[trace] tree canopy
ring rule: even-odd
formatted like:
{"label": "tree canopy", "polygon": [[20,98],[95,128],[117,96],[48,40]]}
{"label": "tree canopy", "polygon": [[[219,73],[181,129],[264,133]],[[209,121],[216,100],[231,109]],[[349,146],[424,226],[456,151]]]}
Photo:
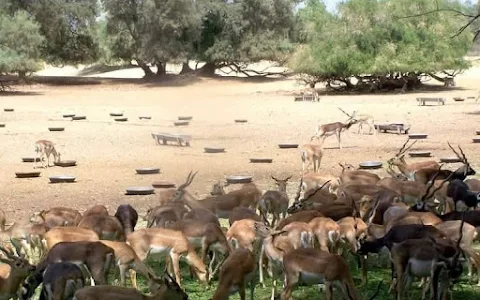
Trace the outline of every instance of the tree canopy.
{"label": "tree canopy", "polygon": [[[325,81],[329,85],[340,82],[343,87],[350,88],[354,87],[352,77],[358,82],[357,87],[366,89],[411,87],[419,83],[419,76],[427,74],[443,79],[434,74],[443,71],[450,75],[469,66],[463,58],[472,47],[472,35],[468,32],[455,36],[465,19],[446,11],[439,11],[419,16],[419,12],[428,12],[437,8],[435,2],[428,0],[351,0],[340,4],[338,14],[332,14],[326,11],[324,3],[318,0],[310,0],[298,13],[305,42],[290,59],[289,65],[295,72],[310,75],[309,80],[314,82]],[[457,1],[439,0],[441,7],[463,10],[463,7]]]}

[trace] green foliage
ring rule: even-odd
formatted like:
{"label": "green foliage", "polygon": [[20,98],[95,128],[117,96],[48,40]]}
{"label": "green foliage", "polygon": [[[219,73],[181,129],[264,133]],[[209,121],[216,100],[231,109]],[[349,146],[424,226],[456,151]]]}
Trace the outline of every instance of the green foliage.
{"label": "green foliage", "polygon": [[[382,76],[421,74],[433,73],[448,70],[457,70],[467,68],[468,64],[463,58],[471,48],[472,35],[468,31],[454,38],[465,18],[447,11],[427,13],[436,9],[436,2],[428,0],[350,0],[340,4],[338,16],[325,11],[325,6],[320,0],[310,0],[299,13],[302,28],[301,33],[306,42],[298,49],[289,62],[290,67],[296,72],[312,75],[322,81],[333,79],[352,77],[361,78],[365,75]],[[439,0],[440,8],[464,9],[457,1]],[[417,16],[421,11],[427,14]]]}
{"label": "green foliage", "polygon": [[40,26],[24,11],[18,11],[11,15],[7,14],[5,10],[0,10],[0,73],[22,73],[31,72],[39,69],[40,65],[39,47],[43,44],[44,40],[40,33]]}

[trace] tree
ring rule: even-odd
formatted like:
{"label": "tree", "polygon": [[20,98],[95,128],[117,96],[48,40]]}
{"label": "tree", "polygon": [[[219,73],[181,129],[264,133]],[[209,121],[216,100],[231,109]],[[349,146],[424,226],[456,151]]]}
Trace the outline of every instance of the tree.
{"label": "tree", "polygon": [[98,14],[98,4],[96,0],[3,0],[10,4],[9,9],[11,15],[17,11],[22,10],[26,11],[40,26],[40,33],[45,38],[43,44],[39,48],[41,53],[41,57],[47,62],[58,65],[67,64],[90,63],[98,60],[98,45],[95,41],[95,34],[94,30],[95,19]]}
{"label": "tree", "polygon": [[146,77],[154,75],[149,66],[150,63],[157,67],[157,75],[164,75],[166,62],[184,62],[189,58],[195,39],[199,34],[200,24],[200,19],[196,12],[196,1],[192,0],[116,0],[102,0],[107,13],[107,31],[112,41],[112,52],[117,58],[125,60],[135,60],[145,73]]}
{"label": "tree", "polygon": [[262,60],[285,61],[288,54],[294,49],[289,36],[294,23],[294,6],[297,1],[287,0],[235,0],[231,1],[215,0],[199,0],[199,7],[202,18],[202,30],[200,38],[195,47],[195,59],[206,62],[203,73],[212,75],[216,68],[227,66],[232,68],[236,71],[241,71],[247,64],[258,62]]}
{"label": "tree", "polygon": [[[462,17],[439,11],[434,14],[427,14],[413,18],[405,17],[416,14],[420,11],[435,9],[435,3],[430,0],[349,0],[340,5],[338,15],[333,15],[327,12],[323,3],[318,0],[310,0],[299,13],[306,42],[295,53],[289,63],[295,72],[309,75],[308,81],[315,82],[325,81],[328,87],[340,82],[342,88],[350,89],[355,88],[373,91],[379,89],[412,88],[420,84],[420,76],[429,75],[440,80],[444,79],[436,73],[443,73],[453,77],[459,70],[465,69],[468,65],[463,58],[471,48],[471,34],[466,32],[457,36],[459,22],[464,21]],[[458,2],[449,0],[439,0],[440,5],[461,10],[462,6]]]}
{"label": "tree", "polygon": [[0,6],[0,75],[14,73],[24,74],[28,72],[37,71],[40,67],[40,57],[38,49],[43,43],[44,39],[40,32],[40,26],[24,11],[16,11],[13,15],[9,15],[5,9]]}

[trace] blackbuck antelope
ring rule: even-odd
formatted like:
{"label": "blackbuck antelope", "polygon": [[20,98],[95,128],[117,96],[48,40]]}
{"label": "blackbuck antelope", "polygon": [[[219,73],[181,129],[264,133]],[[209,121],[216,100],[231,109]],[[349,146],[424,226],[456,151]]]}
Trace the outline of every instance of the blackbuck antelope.
{"label": "blackbuck antelope", "polygon": [[175,274],[175,279],[180,286],[181,282],[181,277],[179,263],[180,256],[184,256],[188,263],[194,270],[199,280],[206,284],[208,280],[208,276],[206,267],[204,263],[197,254],[185,235],[180,231],[161,228],[143,228],[133,232],[127,236],[127,242],[134,250],[140,259],[140,260],[144,261],[149,254],[160,254],[169,256],[173,265],[173,269]]}
{"label": "blackbuck antelope", "polygon": [[209,210],[215,213],[220,218],[228,218],[232,210],[236,207],[251,207],[256,208],[259,200],[262,194],[261,192],[254,183],[248,183],[243,185],[240,189],[232,191],[224,195],[212,197],[208,197],[205,199],[200,201],[187,192],[186,189],[192,182],[197,173],[190,172],[187,177],[186,181],[178,187],[176,192],[170,201],[175,202],[182,202],[191,209],[200,208]]}
{"label": "blackbuck antelope", "polygon": [[409,145],[408,144],[411,139],[407,139],[407,140],[396,154],[387,162],[389,166],[396,166],[402,174],[406,176],[410,180],[415,181],[416,173],[418,170],[426,168],[432,168],[437,170],[441,166],[437,162],[432,160],[408,164],[405,160],[405,153],[418,141],[415,141]]}
{"label": "blackbuck antelope", "polygon": [[16,299],[19,286],[27,277],[35,271],[35,266],[30,264],[28,261],[21,257],[15,255],[11,252],[0,246],[0,250],[6,257],[0,257],[0,262],[4,263],[0,265],[0,299],[3,300],[12,299],[10,298]]}
{"label": "blackbuck antelope", "polygon": [[75,264],[67,262],[59,262],[55,263],[49,264],[43,272],[37,272],[32,276],[28,277],[19,291],[19,300],[27,300],[32,298],[37,287],[42,284],[40,299],[56,300],[59,299],[71,299],[77,289],[84,288],[85,282],[84,276],[79,266]]}
{"label": "blackbuck antelope", "polygon": [[153,296],[146,296],[136,289],[123,287],[106,285],[89,287],[85,287],[77,291],[72,300],[102,300],[106,299],[131,300],[188,300],[188,296],[169,274],[164,280],[154,279],[152,277],[149,281],[149,289]]}
{"label": "blackbuck antelope", "polygon": [[257,214],[254,209],[246,207],[235,207],[230,214],[229,219],[229,225],[230,227],[237,221],[245,219],[248,219],[260,222],[262,221],[262,217]]}
{"label": "blackbuck antelope", "polygon": [[246,300],[245,289],[247,285],[250,287],[250,300],[254,300],[254,291],[255,285],[254,281],[255,267],[255,260],[253,254],[248,249],[240,248],[233,251],[226,259],[222,265],[220,272],[219,280],[217,288],[213,296],[212,300],[227,300],[231,294],[238,292],[241,300]]}
{"label": "blackbuck antelope", "polygon": [[463,181],[458,179],[454,179],[448,184],[447,191],[447,196],[453,198],[454,209],[456,212],[457,208],[457,202],[461,201],[469,208],[473,209],[477,207],[480,201],[480,192],[474,192],[470,191],[468,185]]}
{"label": "blackbuck antelope", "polygon": [[302,163],[302,171],[304,172],[309,169],[309,168],[313,163],[313,170],[314,172],[318,172],[320,168],[321,161],[323,157],[324,153],[323,148],[323,144],[317,145],[319,144],[305,144],[301,146],[300,152]]}
{"label": "blackbuck antelope", "polygon": [[137,211],[130,205],[129,204],[125,205],[120,205],[117,209],[115,216],[118,219],[122,226],[124,231],[124,234],[125,238],[129,234],[133,232],[137,223],[138,219],[138,215]]}
{"label": "blackbuck antelope", "polygon": [[[260,213],[265,223],[273,227],[277,222],[280,218],[280,214],[284,218],[286,217],[289,201],[287,193],[287,186],[288,180],[293,176],[290,176],[284,179],[278,179],[273,176],[270,177],[275,181],[278,190],[270,190],[265,192],[261,198],[258,204]],[[268,214],[272,214],[273,217],[271,225],[268,221]]]}
{"label": "blackbuck antelope", "polygon": [[311,141],[315,140],[313,139],[318,139],[318,140],[322,139],[322,145],[326,138],[330,136],[335,135],[337,139],[339,149],[341,149],[341,134],[342,132],[348,130],[354,123],[355,125],[355,121],[351,120],[344,123],[341,122],[337,122],[320,125],[317,126],[316,131],[314,136],[312,136]]}
{"label": "blackbuck antelope", "polygon": [[369,134],[374,134],[375,136],[376,132],[374,122],[374,117],[368,114],[360,114],[359,115],[357,111],[354,111],[351,115],[345,112],[343,109],[339,108],[343,113],[349,117],[348,121],[355,121],[355,124],[358,124],[358,132],[356,133],[360,134],[361,131],[363,135],[363,125],[368,125],[369,127]]}
{"label": "blackbuck antelope", "polygon": [[[351,300],[359,300],[357,291],[355,288],[352,277],[349,271],[348,266],[342,256],[336,254],[332,254],[318,249],[306,248],[299,248],[286,253],[283,257],[283,262],[286,281],[286,285],[281,295],[281,300],[290,300],[293,291],[301,282],[308,285],[326,283],[326,300],[333,300],[333,293],[332,289],[334,285],[338,287],[342,293],[343,298]],[[375,294],[369,299],[373,299],[378,293],[380,285],[379,285]]]}
{"label": "blackbuck antelope", "polygon": [[[54,158],[54,162],[59,162],[61,159],[61,154],[56,150],[54,145],[51,141],[45,140],[38,140],[35,144],[35,150],[37,159],[35,159],[35,163],[34,168],[35,168],[39,159],[41,163],[43,168],[48,167],[50,167],[50,157],[52,154]],[[47,164],[45,167],[45,157],[47,160]]]}

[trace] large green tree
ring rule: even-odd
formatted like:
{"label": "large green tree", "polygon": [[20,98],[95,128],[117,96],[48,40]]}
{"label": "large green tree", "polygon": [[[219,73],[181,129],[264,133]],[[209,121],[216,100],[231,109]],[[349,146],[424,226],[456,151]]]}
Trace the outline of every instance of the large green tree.
{"label": "large green tree", "polygon": [[[296,52],[291,59],[289,65],[298,73],[310,75],[310,81],[323,81],[330,85],[340,82],[342,87],[351,88],[359,88],[371,90],[397,88],[411,88],[420,83],[419,78],[423,75],[430,75],[440,80],[444,78],[437,73],[442,72],[451,76],[469,65],[463,58],[471,48],[472,35],[468,31],[455,37],[460,25],[465,21],[463,17],[444,11],[419,15],[419,12],[427,12],[436,9],[435,1],[425,0],[349,0],[339,5],[339,14],[327,13],[324,3],[318,0],[310,0],[299,13],[305,42]],[[455,0],[437,0],[442,7],[460,10],[465,9]]]}

